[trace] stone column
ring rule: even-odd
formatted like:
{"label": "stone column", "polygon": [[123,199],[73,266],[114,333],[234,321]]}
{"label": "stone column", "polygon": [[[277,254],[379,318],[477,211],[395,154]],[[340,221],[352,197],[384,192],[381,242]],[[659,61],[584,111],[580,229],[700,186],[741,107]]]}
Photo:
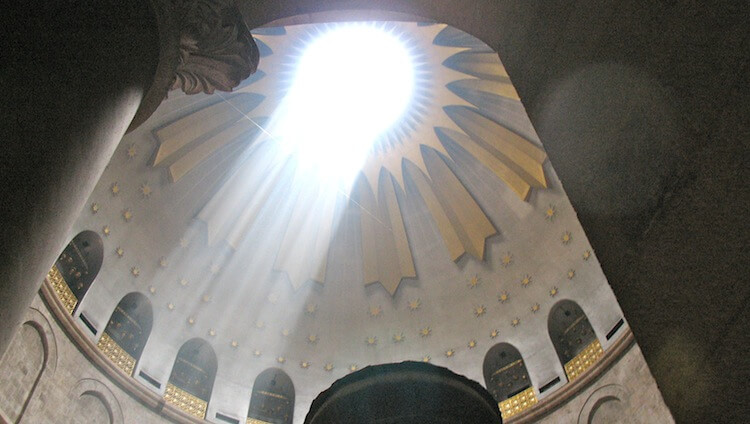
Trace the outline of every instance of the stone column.
{"label": "stone column", "polygon": [[111,0],[13,1],[4,10],[0,23],[0,134],[2,145],[0,152],[0,354],[4,353],[34,295],[57,256],[68,242],[69,231],[126,130],[146,121],[170,89],[181,88],[187,93],[212,92],[216,89],[229,91],[256,70],[258,51],[232,0]]}

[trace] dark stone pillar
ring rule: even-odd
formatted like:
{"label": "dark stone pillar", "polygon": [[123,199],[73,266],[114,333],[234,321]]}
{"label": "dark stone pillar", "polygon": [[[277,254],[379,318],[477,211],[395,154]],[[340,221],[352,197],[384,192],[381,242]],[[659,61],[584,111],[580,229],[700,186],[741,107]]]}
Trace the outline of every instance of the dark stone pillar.
{"label": "dark stone pillar", "polygon": [[147,1],[99,0],[91,1],[20,2],[4,9],[2,60],[0,75],[0,132],[2,139],[0,158],[0,259],[0,353],[4,353],[26,308],[57,256],[68,242],[68,232],[133,117],[154,76],[159,52],[156,20]]}

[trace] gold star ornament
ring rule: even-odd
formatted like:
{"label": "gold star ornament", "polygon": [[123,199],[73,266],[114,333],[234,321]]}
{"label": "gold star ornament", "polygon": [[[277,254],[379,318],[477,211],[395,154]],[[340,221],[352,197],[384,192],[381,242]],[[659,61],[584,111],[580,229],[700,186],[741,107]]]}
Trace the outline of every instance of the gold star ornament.
{"label": "gold star ornament", "polygon": [[153,191],[149,184],[145,183],[140,186],[140,190],[141,194],[144,198],[149,198]]}
{"label": "gold star ornament", "polygon": [[480,279],[478,276],[479,275],[475,275],[468,280],[468,286],[473,289],[474,288],[478,286],[481,280]]}
{"label": "gold star ornament", "polygon": [[421,300],[419,299],[413,299],[408,302],[408,307],[411,311],[415,311],[421,308]]}
{"label": "gold star ornament", "polygon": [[527,274],[521,279],[521,283],[522,287],[527,287],[531,282],[532,281],[531,276]]}
{"label": "gold star ornament", "polygon": [[501,265],[505,268],[512,264],[513,260],[513,256],[510,252],[506,252],[501,259]]}
{"label": "gold star ornament", "polygon": [[550,204],[546,210],[545,211],[545,219],[549,221],[553,221],[556,214],[557,213],[555,205]]}
{"label": "gold star ornament", "polygon": [[507,291],[503,291],[498,297],[499,302],[501,303],[505,303],[509,301],[509,294]]}
{"label": "gold star ornament", "polygon": [[572,235],[569,231],[565,231],[561,237],[561,242],[562,240],[563,245],[568,245],[572,240]]}
{"label": "gold star ornament", "polygon": [[480,305],[480,306],[475,307],[473,311],[475,316],[478,318],[479,317],[483,316],[486,312],[486,308],[484,305]]}

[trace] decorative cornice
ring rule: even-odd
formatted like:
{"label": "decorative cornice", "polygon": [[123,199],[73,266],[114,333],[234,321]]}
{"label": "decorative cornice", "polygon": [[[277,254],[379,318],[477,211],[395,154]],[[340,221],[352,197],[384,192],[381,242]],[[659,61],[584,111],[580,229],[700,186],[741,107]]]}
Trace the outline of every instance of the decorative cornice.
{"label": "decorative cornice", "polygon": [[605,372],[624,355],[635,342],[635,338],[630,328],[626,327],[622,331],[620,336],[601,356],[596,363],[589,367],[586,371],[573,381],[567,383],[562,387],[539,401],[534,407],[514,416],[507,421],[508,423],[517,424],[537,422],[540,419],[556,410],[597,380]]}
{"label": "decorative cornice", "polygon": [[[106,357],[75,323],[72,316],[67,313],[61,302],[56,296],[49,280],[46,277],[41,289],[42,296],[49,308],[68,336],[79,348],[90,361],[122,389],[157,413],[175,422],[200,424],[205,422],[165,402],[161,396],[140,383],[117,367],[110,359]],[[506,422],[514,424],[531,423],[556,410],[594,382],[616,362],[636,342],[630,327],[625,327],[620,336],[587,371],[574,381],[568,383],[548,396],[539,400],[533,407],[510,418]]]}
{"label": "decorative cornice", "polygon": [[156,109],[170,90],[180,89],[187,94],[207,93],[212,94],[215,90],[231,91],[256,71],[259,61],[259,50],[237,7],[235,0],[151,0],[150,5],[157,21],[160,53],[153,83],[145,95],[128,131],[143,123]]}
{"label": "decorative cornice", "polygon": [[145,406],[149,408],[155,413],[168,419],[173,422],[178,423],[203,424],[205,421],[192,416],[181,410],[165,402],[159,394],[149,389],[119,368],[92,342],[79,326],[75,324],[72,315],[66,313],[64,306],[57,297],[49,281],[46,277],[40,289],[43,300],[66,334],[71,340],[88,359],[97,368],[122,390],[128,393]]}

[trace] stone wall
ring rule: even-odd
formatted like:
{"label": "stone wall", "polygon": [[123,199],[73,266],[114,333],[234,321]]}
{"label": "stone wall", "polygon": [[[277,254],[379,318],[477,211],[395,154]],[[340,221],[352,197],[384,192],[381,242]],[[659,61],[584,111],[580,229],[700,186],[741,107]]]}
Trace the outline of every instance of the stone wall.
{"label": "stone wall", "polygon": [[670,423],[674,421],[649,370],[638,345],[634,342],[629,349],[607,370],[594,382],[557,409],[537,422],[546,424],[561,423],[597,424],[602,423],[642,423],[647,424]]}
{"label": "stone wall", "polygon": [[[170,421],[123,390],[92,364],[67,336],[38,294],[28,310],[25,322],[14,338],[11,346],[0,362],[0,373],[3,377],[3,384],[0,390],[0,422],[17,423],[162,423]],[[637,344],[633,343],[617,361],[590,385],[538,421],[544,423],[598,423],[609,422],[665,423],[674,421],[664,403]],[[295,422],[302,422],[305,414],[295,414]]]}
{"label": "stone wall", "polygon": [[6,356],[0,365],[0,373],[3,377],[4,390],[0,392],[0,407],[10,419],[15,421],[22,413],[27,399],[34,387],[35,383],[39,380],[44,369],[45,356],[42,336],[34,326],[28,322],[23,324],[21,328],[14,337]]}
{"label": "stone wall", "polygon": [[94,424],[109,423],[115,424],[134,423],[162,423],[168,421],[140,403],[121,389],[99,370],[91,364],[66,335],[38,294],[27,311],[24,324],[14,337],[12,343],[0,363],[0,373],[3,383],[0,392],[0,422],[15,423],[73,423],[77,424],[90,423]]}

